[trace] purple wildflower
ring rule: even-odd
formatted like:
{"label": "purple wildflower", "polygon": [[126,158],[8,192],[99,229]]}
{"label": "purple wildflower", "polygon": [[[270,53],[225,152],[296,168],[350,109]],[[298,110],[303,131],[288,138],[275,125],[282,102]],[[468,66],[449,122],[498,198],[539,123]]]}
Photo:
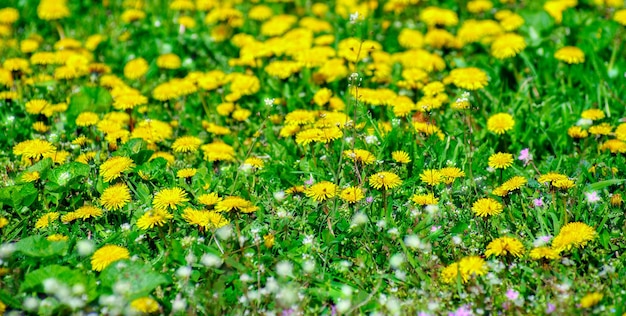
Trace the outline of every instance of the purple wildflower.
{"label": "purple wildflower", "polygon": [[508,289],[505,295],[509,300],[513,301],[517,299],[518,299],[519,295],[519,292],[518,292],[513,289]]}
{"label": "purple wildflower", "polygon": [[601,200],[600,196],[598,195],[597,191],[593,191],[591,192],[585,192],[585,195],[588,203],[595,203]]}
{"label": "purple wildflower", "polygon": [[452,312],[449,313],[448,316],[471,316],[473,315],[471,309],[470,309],[466,306],[460,306],[456,311]]}
{"label": "purple wildflower", "polygon": [[521,150],[519,155],[518,158],[519,160],[523,161],[525,166],[533,159],[531,154],[530,153],[529,148],[526,148]]}

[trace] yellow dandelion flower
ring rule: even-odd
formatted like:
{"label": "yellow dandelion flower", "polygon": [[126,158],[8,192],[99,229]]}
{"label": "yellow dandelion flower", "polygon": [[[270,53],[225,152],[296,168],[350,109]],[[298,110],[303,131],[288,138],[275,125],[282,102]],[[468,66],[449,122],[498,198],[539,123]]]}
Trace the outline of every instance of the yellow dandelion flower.
{"label": "yellow dandelion flower", "polygon": [[315,200],[319,202],[335,197],[337,193],[338,188],[334,183],[327,181],[321,181],[323,182],[316,183],[307,188],[304,192],[306,196]]}
{"label": "yellow dandelion flower", "polygon": [[215,229],[222,227],[230,223],[229,221],[219,213],[212,211],[200,210],[196,210],[188,208],[183,211],[182,217],[185,221],[191,225],[197,225],[204,228]]}
{"label": "yellow dandelion flower", "polygon": [[37,100],[32,100],[28,101],[25,105],[25,109],[27,113],[36,115],[41,113],[43,112],[45,108],[50,106],[50,104],[48,101],[40,99],[35,99]]}
{"label": "yellow dandelion flower", "polygon": [[127,185],[123,183],[119,183],[109,187],[105,189],[100,198],[100,201],[103,207],[108,210],[118,210],[124,207],[127,203],[131,201],[131,196],[130,191]]}
{"label": "yellow dandelion flower", "polygon": [[424,169],[420,175],[421,182],[422,181],[431,186],[434,186],[440,184],[442,180],[442,175],[440,171],[439,170],[431,169],[426,169],[425,171]]}
{"label": "yellow dandelion flower", "polygon": [[560,259],[560,256],[558,251],[549,247],[538,247],[531,250],[530,254],[529,254],[532,259],[537,260],[545,259],[548,260],[553,260]]}
{"label": "yellow dandelion flower", "polygon": [[44,140],[38,139],[31,140],[27,140],[17,144],[18,145],[13,146],[13,153],[17,156],[22,156],[22,158],[31,159],[37,161],[47,155],[50,155],[56,152],[56,148],[49,142]]}
{"label": "yellow dandelion flower", "polygon": [[515,124],[515,122],[513,118],[510,114],[506,113],[500,113],[493,115],[488,119],[487,126],[488,130],[493,133],[500,135],[508,131],[512,130]]}
{"label": "yellow dandelion flower", "polygon": [[624,26],[626,26],[626,9],[620,9],[622,10],[618,10],[614,13],[613,20]]}
{"label": "yellow dandelion flower", "polygon": [[268,234],[264,236],[263,237],[264,241],[264,245],[268,248],[272,248],[275,242],[275,235],[273,234]]}
{"label": "yellow dandelion flower", "polygon": [[197,169],[193,168],[185,168],[177,171],[177,177],[180,178],[190,178],[194,176],[197,172]]}
{"label": "yellow dandelion flower", "polygon": [[[456,262],[454,262],[443,269],[440,275],[441,278],[444,283],[452,283],[456,281],[460,274],[459,268],[459,264]],[[464,284],[465,280],[461,279]]]}
{"label": "yellow dandelion flower", "polygon": [[96,125],[99,121],[99,115],[93,112],[81,112],[76,118],[75,122],[77,126],[86,127]]}
{"label": "yellow dandelion flower", "polygon": [[366,150],[360,149],[356,149],[354,150],[345,150],[343,153],[344,157],[345,157],[353,161],[355,161],[363,165],[368,165],[372,164],[376,161],[376,157],[370,152]]}
{"label": "yellow dandelion flower", "polygon": [[342,190],[339,196],[342,200],[347,202],[351,204],[355,203],[361,200],[365,197],[363,191],[358,187],[349,187]]}
{"label": "yellow dandelion flower", "polygon": [[618,193],[613,193],[615,194],[612,194],[610,199],[610,203],[612,206],[621,207],[623,200],[622,195]]}
{"label": "yellow dandelion flower", "polygon": [[499,152],[499,153],[494,154],[489,157],[488,162],[489,167],[493,168],[494,169],[506,169],[512,166],[514,159],[512,154]]}
{"label": "yellow dandelion flower", "polygon": [[125,66],[123,71],[125,77],[132,80],[139,79],[147,73],[149,66],[146,60],[140,57],[132,60],[128,62]]}
{"label": "yellow dandelion flower", "polygon": [[569,64],[579,64],[585,62],[585,54],[580,48],[572,46],[566,46],[556,51],[554,55],[555,58]]}
{"label": "yellow dandelion flower", "polygon": [[120,177],[121,177],[122,173],[130,171],[135,165],[132,159],[126,157],[120,156],[116,156],[108,159],[100,165],[100,174],[105,182],[109,182]]}
{"label": "yellow dandelion flower", "polygon": [[491,241],[486,247],[485,256],[488,257],[495,255],[496,256],[505,256],[510,254],[515,257],[521,257],[524,253],[525,250],[523,245],[517,238],[509,237],[501,237]]}
{"label": "yellow dandelion flower", "polygon": [[77,219],[81,219],[85,220],[91,218],[96,218],[101,217],[103,213],[102,209],[94,206],[90,206],[86,205],[88,206],[83,206],[78,209],[74,211],[74,213]]}
{"label": "yellow dandelion flower", "polygon": [[399,176],[394,173],[390,172],[379,172],[369,177],[369,185],[378,190],[382,188],[384,190],[392,189],[397,187],[403,183]]}
{"label": "yellow dandelion flower", "polygon": [[188,201],[187,194],[183,189],[176,187],[172,188],[164,189],[155,194],[154,198],[152,203],[154,208],[160,210],[165,210],[168,208],[175,209],[179,206]]}
{"label": "yellow dandelion flower", "polygon": [[33,172],[27,172],[23,173],[20,179],[24,182],[34,182],[40,179],[40,173],[36,171],[31,171]]}
{"label": "yellow dandelion flower", "polygon": [[58,219],[59,219],[60,215],[58,212],[50,212],[43,215],[37,220],[35,224],[35,228],[38,229],[47,228],[50,224]]}
{"label": "yellow dandelion flower", "polygon": [[211,193],[203,194],[197,197],[197,201],[201,204],[208,206],[214,205],[221,201],[223,199],[219,197],[217,193],[213,192]]}
{"label": "yellow dandelion flower", "polygon": [[137,225],[141,230],[146,230],[156,227],[154,226],[160,227],[164,225],[169,219],[173,218],[172,214],[168,213],[166,209],[154,209],[145,212],[137,221]]}
{"label": "yellow dandelion flower", "polygon": [[429,193],[427,194],[414,194],[411,198],[411,202],[412,200],[415,204],[423,206],[428,205],[437,205],[439,201],[440,200],[433,195],[433,194]]}
{"label": "yellow dandelion flower", "polygon": [[0,217],[0,229],[8,225],[9,222],[7,218],[3,217]]}
{"label": "yellow dandelion flower", "polygon": [[472,210],[477,216],[483,217],[497,215],[503,212],[503,208],[502,204],[495,200],[491,198],[482,198],[473,203]]}
{"label": "yellow dandelion flower", "polygon": [[181,61],[180,57],[175,54],[171,53],[170,53],[159,56],[157,59],[157,65],[159,68],[168,69],[177,69],[181,67]]}
{"label": "yellow dandelion flower", "polygon": [[569,136],[575,139],[580,139],[588,137],[589,134],[588,131],[587,131],[583,129],[579,126],[571,126],[567,131],[567,132]]}
{"label": "yellow dandelion flower", "polygon": [[97,271],[101,271],[114,262],[117,261],[130,258],[129,252],[126,248],[114,245],[106,245],[95,251],[91,258],[92,270]]}
{"label": "yellow dandelion flower", "polygon": [[463,172],[460,168],[454,167],[445,167],[439,170],[440,175],[441,173],[442,181],[446,184],[451,184],[455,179],[464,177],[465,175],[464,170]]}
{"label": "yellow dandelion flower", "polygon": [[469,256],[462,258],[459,262],[459,269],[464,279],[468,279],[474,276],[479,276],[487,274],[487,265],[485,261],[481,257],[477,256]]}
{"label": "yellow dandelion flower", "polygon": [[70,212],[61,216],[61,221],[66,224],[71,222],[77,219],[78,217],[76,212]]}
{"label": "yellow dandelion flower", "polygon": [[136,312],[147,314],[150,314],[158,312],[160,307],[157,301],[149,297],[142,297],[140,298],[134,299],[130,304],[131,308]]}
{"label": "yellow dandelion flower", "polygon": [[411,160],[408,153],[404,151],[395,151],[393,152],[392,153],[392,158],[395,162],[403,164],[407,164],[407,163],[411,162]]}
{"label": "yellow dandelion flower", "polygon": [[594,120],[592,121],[599,120],[605,118],[605,112],[599,109],[588,109],[590,110],[586,110],[581,113],[581,118],[585,119]]}
{"label": "yellow dandelion flower", "polygon": [[524,37],[517,34],[512,33],[508,33],[499,36],[492,42],[491,47],[491,55],[499,59],[505,59],[513,57],[525,49],[527,45],[525,41]]}
{"label": "yellow dandelion flower", "polygon": [[264,164],[264,162],[261,158],[255,157],[249,157],[251,158],[247,158],[244,162],[244,165],[246,165],[256,169],[259,169],[263,168]]}
{"label": "yellow dandelion flower", "polygon": [[552,186],[559,189],[566,190],[573,188],[575,186],[575,182],[573,180],[569,179],[566,179],[562,180],[554,181],[552,184]]}
{"label": "yellow dandelion flower", "polygon": [[254,206],[251,202],[247,200],[237,196],[228,196],[223,199],[216,204],[214,209],[218,212],[222,212],[237,211],[245,213],[251,213],[256,211],[259,207]]}
{"label": "yellow dandelion flower", "polygon": [[564,180],[569,179],[564,175],[559,173],[553,172],[549,172],[539,177],[537,180],[540,183],[550,183],[555,182],[560,180]]}
{"label": "yellow dandelion flower", "polygon": [[597,236],[595,229],[584,223],[580,222],[573,222],[569,223],[562,227],[558,235],[553,239],[552,244],[553,248],[560,252],[565,250],[569,250],[574,247],[579,248],[583,247],[589,242],[593,240]]}
{"label": "yellow dandelion flower", "polygon": [[583,308],[588,308],[592,307],[596,305],[602,300],[603,296],[604,295],[598,292],[594,292],[586,295],[580,300],[580,307]]}
{"label": "yellow dandelion flower", "polygon": [[45,20],[56,20],[71,16],[70,15],[70,12],[67,6],[66,0],[41,0],[37,8],[37,14],[40,19]]}
{"label": "yellow dandelion flower", "polygon": [[470,90],[476,90],[481,89],[488,85],[488,78],[487,74],[483,70],[473,67],[469,67],[465,68],[460,68],[454,69],[450,72],[449,76],[452,83],[456,86],[463,89]]}

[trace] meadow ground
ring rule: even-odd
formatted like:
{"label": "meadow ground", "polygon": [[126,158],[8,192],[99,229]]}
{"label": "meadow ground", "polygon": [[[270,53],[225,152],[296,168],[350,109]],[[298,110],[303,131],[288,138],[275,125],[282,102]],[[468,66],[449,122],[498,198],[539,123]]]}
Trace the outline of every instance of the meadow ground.
{"label": "meadow ground", "polygon": [[0,315],[146,315],[474,315],[623,315],[626,311],[626,228],[623,198],[626,178],[626,12],[624,0],[319,1],[167,0],[1,0],[0,15]]}

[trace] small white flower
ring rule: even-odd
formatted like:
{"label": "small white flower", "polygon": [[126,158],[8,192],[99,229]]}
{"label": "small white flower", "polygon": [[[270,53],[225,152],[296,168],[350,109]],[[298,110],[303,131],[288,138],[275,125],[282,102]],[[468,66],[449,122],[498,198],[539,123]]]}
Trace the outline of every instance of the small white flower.
{"label": "small white flower", "polygon": [[292,277],[293,275],[293,264],[289,261],[285,260],[280,262],[276,265],[276,274],[282,277]]}
{"label": "small white flower", "polygon": [[16,249],[14,243],[6,243],[0,245],[0,259],[7,258],[11,256]]}
{"label": "small white flower", "polygon": [[374,144],[378,142],[378,138],[374,135],[370,135],[365,137],[365,142],[368,144]]}
{"label": "small white flower", "polygon": [[406,235],[404,241],[406,246],[410,248],[415,249],[420,248],[422,244],[418,236],[414,235]]}
{"label": "small white flower", "polygon": [[306,235],[302,242],[304,246],[305,245],[312,245],[314,241],[314,235]]}
{"label": "small white flower", "polygon": [[285,192],[283,191],[277,191],[279,192],[274,192],[273,197],[278,201],[282,201],[285,197]]}
{"label": "small white flower", "polygon": [[397,269],[403,264],[405,259],[404,255],[400,253],[395,253],[397,254],[392,255],[390,259],[390,266],[395,269]]}
{"label": "small white flower", "polygon": [[182,298],[181,297],[179,293],[173,301],[172,299],[172,312],[174,313],[183,311],[186,309],[187,305],[186,301]]}
{"label": "small white flower", "polygon": [[460,236],[456,235],[452,237],[452,242],[456,245],[460,245],[462,242],[462,238]]}
{"label": "small white flower", "polygon": [[80,256],[87,256],[91,255],[94,251],[94,243],[90,240],[79,240],[76,245],[77,251]]}
{"label": "small white flower", "polygon": [[576,125],[580,127],[588,127],[592,125],[593,125],[593,120],[589,119],[586,119],[582,118],[577,121]]}
{"label": "small white flower", "polygon": [[345,297],[349,297],[352,296],[353,292],[353,289],[349,286],[344,284],[341,288],[341,290],[343,294]]}
{"label": "small white flower", "polygon": [[351,305],[351,301],[349,300],[341,300],[337,302],[336,306],[337,312],[341,313],[341,314],[345,313],[350,309]]}
{"label": "small white flower", "polygon": [[211,253],[206,253],[204,254],[203,254],[200,260],[202,264],[208,267],[219,267],[223,264],[223,260],[219,257],[218,256]]}
{"label": "small white flower", "polygon": [[352,228],[360,226],[365,224],[368,222],[368,218],[366,214],[362,212],[358,212],[354,214],[352,218],[350,227]]}
{"label": "small white flower", "polygon": [[252,278],[247,274],[242,274],[240,277],[240,281],[244,283],[248,283],[248,282],[252,281]]}
{"label": "small white flower", "polygon": [[233,230],[231,225],[227,225],[217,229],[216,233],[217,237],[221,239],[222,240],[226,240],[230,238],[232,236]]}
{"label": "small white flower", "polygon": [[353,13],[351,13],[349,19],[350,17],[350,23],[355,24],[359,17],[359,12],[357,11]]}
{"label": "small white flower", "polygon": [[39,305],[39,301],[37,298],[33,297],[28,297],[24,300],[23,305],[24,310],[33,312],[33,311],[37,310],[37,309]]}
{"label": "small white flower", "polygon": [[315,261],[311,260],[307,260],[302,263],[302,268],[305,273],[313,273],[315,270],[315,265],[316,267]]}
{"label": "small white flower", "polygon": [[192,272],[192,268],[188,266],[183,266],[179,268],[178,268],[176,272],[176,274],[179,278],[186,279],[190,277]]}

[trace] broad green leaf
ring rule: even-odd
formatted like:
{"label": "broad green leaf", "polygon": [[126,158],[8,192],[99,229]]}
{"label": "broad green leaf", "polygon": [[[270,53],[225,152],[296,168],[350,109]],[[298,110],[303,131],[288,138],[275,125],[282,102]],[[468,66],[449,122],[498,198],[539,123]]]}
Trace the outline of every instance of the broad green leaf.
{"label": "broad green leaf", "polygon": [[73,184],[77,183],[80,178],[88,176],[90,171],[90,167],[84,164],[76,162],[71,162],[60,166],[52,170],[48,173],[47,180],[49,181],[46,185],[46,190],[57,191],[64,191],[68,188]]}
{"label": "broad green leaf", "polygon": [[48,257],[56,255],[62,256],[66,254],[68,250],[68,241],[49,241],[44,237],[40,235],[33,235],[35,236],[30,236],[19,241],[15,244],[16,250],[21,252],[26,255],[32,257]]}
{"label": "broad green leaf", "polygon": [[0,203],[10,206],[14,208],[20,208],[24,206],[30,206],[35,200],[38,194],[38,192],[33,183],[24,183],[26,184],[15,185],[3,188],[0,188]]}
{"label": "broad green leaf", "polygon": [[127,282],[129,287],[128,295],[131,299],[149,295],[154,289],[161,285],[169,284],[171,281],[167,276],[153,270],[150,266],[137,262],[132,262],[124,260],[113,263],[103,270],[99,278],[102,286],[108,291],[112,292],[113,286],[118,282]]}
{"label": "broad green leaf", "polygon": [[43,292],[43,282],[48,279],[52,278],[69,287],[79,285],[83,285],[89,302],[97,297],[97,285],[93,276],[84,274],[81,270],[58,265],[50,265],[26,274],[24,281],[20,287],[20,291],[25,292]]}
{"label": "broad green leaf", "polygon": [[109,110],[112,103],[112,98],[108,91],[101,87],[92,87],[84,86],[80,92],[72,96],[69,103],[67,112],[67,118],[69,122],[74,122],[77,116],[81,113],[87,111],[98,113],[105,113]]}
{"label": "broad green leaf", "polygon": [[621,183],[625,181],[626,181],[626,179],[610,179],[612,180],[607,180],[596,182],[590,185],[589,186],[590,189],[595,191],[596,190],[601,190],[612,185],[620,184]]}

